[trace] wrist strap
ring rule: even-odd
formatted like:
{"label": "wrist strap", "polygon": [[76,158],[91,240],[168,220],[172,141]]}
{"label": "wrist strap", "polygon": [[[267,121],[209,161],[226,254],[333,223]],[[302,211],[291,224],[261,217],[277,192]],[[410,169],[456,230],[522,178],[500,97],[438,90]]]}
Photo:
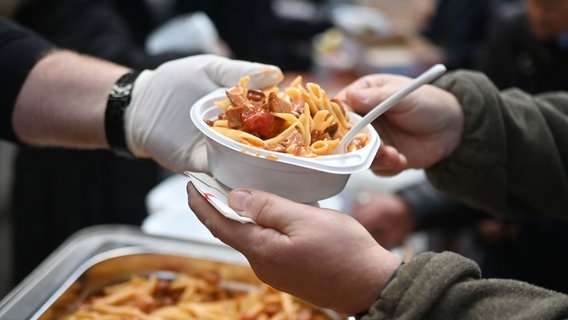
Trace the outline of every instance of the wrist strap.
{"label": "wrist strap", "polygon": [[134,157],[127,145],[124,122],[124,117],[125,111],[130,102],[135,80],[141,72],[138,71],[132,71],[121,76],[113,86],[109,94],[105,114],[105,132],[110,149],[116,154],[121,156],[133,158]]}

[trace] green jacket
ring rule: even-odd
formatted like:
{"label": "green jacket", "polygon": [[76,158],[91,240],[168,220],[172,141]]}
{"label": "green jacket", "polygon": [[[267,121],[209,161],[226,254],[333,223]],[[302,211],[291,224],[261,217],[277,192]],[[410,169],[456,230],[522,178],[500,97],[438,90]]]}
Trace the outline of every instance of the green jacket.
{"label": "green jacket", "polygon": [[[500,216],[519,217],[533,215],[549,216],[568,220],[568,93],[550,93],[532,96],[515,89],[500,92],[483,74],[457,70],[437,80],[436,85],[453,93],[461,102],[465,115],[465,126],[461,144],[449,158],[426,171],[427,177],[436,188],[469,204]],[[380,297],[363,320],[392,319],[557,319],[568,318],[568,296],[515,280],[483,279],[476,263],[455,253],[448,252],[438,253],[426,252],[417,255],[401,267],[383,291]]]}

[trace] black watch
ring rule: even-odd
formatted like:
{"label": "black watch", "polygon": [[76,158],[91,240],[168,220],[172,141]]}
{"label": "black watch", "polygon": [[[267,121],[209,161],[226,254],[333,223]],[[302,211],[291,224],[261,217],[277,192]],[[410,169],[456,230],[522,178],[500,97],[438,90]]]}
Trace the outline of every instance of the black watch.
{"label": "black watch", "polygon": [[110,149],[116,154],[125,157],[133,158],[134,157],[127,145],[124,124],[124,117],[125,111],[131,100],[131,96],[135,81],[140,73],[139,71],[132,71],[120,77],[113,86],[109,94],[105,114],[105,132]]}

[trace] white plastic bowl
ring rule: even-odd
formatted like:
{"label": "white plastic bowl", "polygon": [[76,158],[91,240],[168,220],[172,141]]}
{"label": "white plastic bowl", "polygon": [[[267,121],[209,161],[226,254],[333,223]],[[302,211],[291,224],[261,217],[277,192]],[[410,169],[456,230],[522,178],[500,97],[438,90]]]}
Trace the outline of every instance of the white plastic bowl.
{"label": "white plastic bowl", "polygon": [[[266,150],[245,145],[235,141],[217,132],[207,125],[204,120],[214,120],[223,111],[213,103],[226,98],[225,88],[220,88],[203,97],[192,106],[190,113],[191,119],[195,125],[207,138],[207,153],[210,169],[214,177],[223,184],[231,188],[248,187],[267,191],[298,202],[311,203],[334,196],[343,190],[351,174],[363,171],[369,168],[380,145],[380,139],[373,126],[369,125],[362,131],[371,136],[368,145],[356,151],[345,154],[320,156],[313,158],[308,158]],[[362,118],[356,114],[350,113],[350,121],[357,121]]]}

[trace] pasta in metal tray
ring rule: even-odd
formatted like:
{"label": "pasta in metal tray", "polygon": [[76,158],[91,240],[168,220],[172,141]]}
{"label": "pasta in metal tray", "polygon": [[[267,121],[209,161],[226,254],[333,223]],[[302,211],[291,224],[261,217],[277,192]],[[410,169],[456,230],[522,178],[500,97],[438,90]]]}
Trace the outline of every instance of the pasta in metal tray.
{"label": "pasta in metal tray", "polygon": [[[178,319],[229,320],[329,320],[333,319],[320,310],[302,302],[286,293],[280,292],[264,284],[257,286],[246,284],[232,283],[224,286],[219,274],[212,272],[200,275],[180,274],[173,279],[160,279],[155,276],[142,277],[134,276],[126,281],[104,287],[101,293],[90,297],[82,303],[80,307],[65,319],[70,320],[160,320],[167,319],[174,320]],[[244,287],[239,289],[238,284]]]}
{"label": "pasta in metal tray", "polygon": [[[317,83],[307,83],[304,87],[301,77],[297,77],[289,86],[281,90],[277,87],[261,90],[246,88],[250,78],[244,77],[237,85],[226,90],[227,98],[215,103],[222,110],[217,119],[204,119],[208,124],[216,131],[238,142],[251,146],[273,151],[286,153],[304,157],[314,157],[330,154],[352,125],[347,112],[341,102],[335,99],[330,99],[326,93]],[[346,150],[350,152],[359,149],[367,145],[370,139],[369,134],[359,133]]]}

